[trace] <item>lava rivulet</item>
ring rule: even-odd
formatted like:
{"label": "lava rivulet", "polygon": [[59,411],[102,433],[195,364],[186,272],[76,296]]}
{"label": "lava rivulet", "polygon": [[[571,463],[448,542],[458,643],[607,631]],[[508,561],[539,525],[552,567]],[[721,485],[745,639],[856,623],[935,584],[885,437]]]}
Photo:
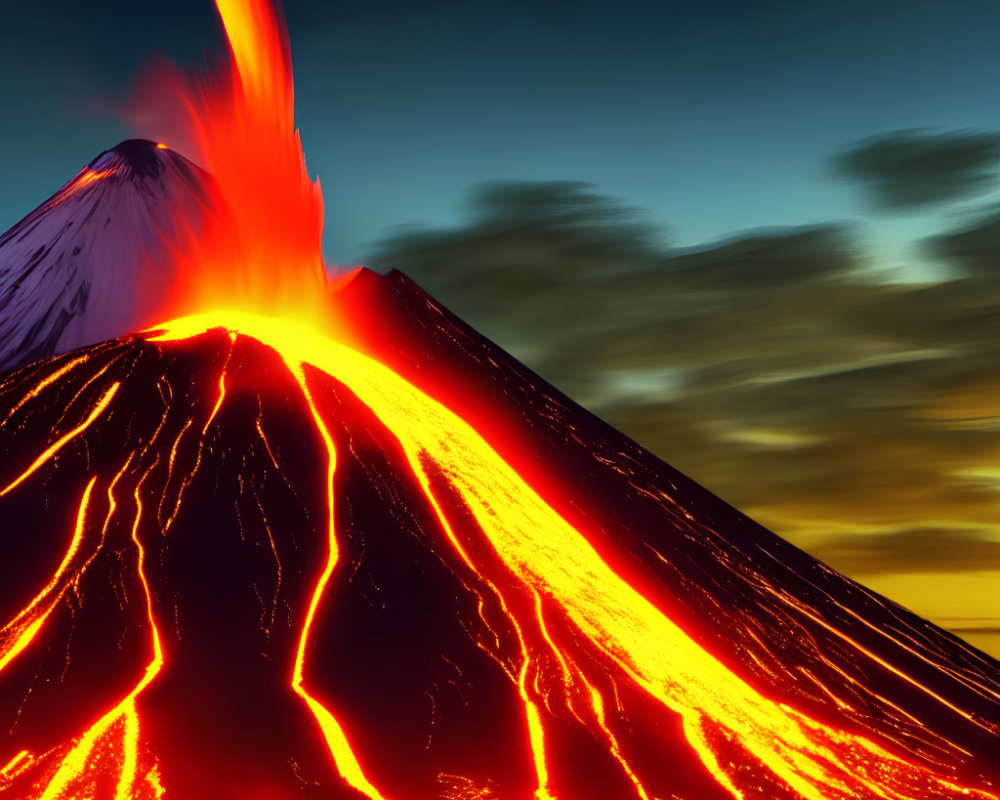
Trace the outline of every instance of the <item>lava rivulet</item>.
{"label": "lava rivulet", "polygon": [[[62,457],[91,463],[66,554],[45,586],[4,628],[7,669],[32,664],[14,683],[25,691],[12,726],[8,790],[18,797],[170,797],[251,796],[242,785],[222,793],[177,732],[186,688],[196,697],[237,690],[212,683],[213,668],[195,688],[179,680],[206,647],[221,658],[186,594],[218,597],[193,581],[172,553],[201,545],[223,563],[249,565],[224,581],[255,601],[226,612],[234,648],[244,659],[233,682],[265,687],[281,700],[260,718],[264,726],[295,716],[293,698],[313,718],[308,730],[326,751],[326,770],[313,745],[263,755],[254,736],[235,734],[218,745],[219,774],[232,777],[241,761],[253,761],[257,783],[331,798],[355,791],[370,798],[478,797],[690,797],[855,798],[997,797],[986,776],[971,780],[963,765],[976,761],[965,746],[935,733],[935,718],[953,714],[995,740],[991,724],[915,677],[907,684],[926,701],[898,711],[893,725],[862,731],[840,707],[850,705],[839,680],[822,681],[823,665],[806,665],[832,701],[800,708],[768,694],[755,680],[713,654],[610,566],[590,541],[601,534],[570,525],[469,423],[376,359],[294,322],[233,312],[180,319],[66,365],[8,382],[2,398],[14,409],[20,392],[57,396],[87,373],[100,375],[72,404],[51,437]],[[361,497],[345,469],[379,485],[405,539],[414,537],[448,581],[449,601],[474,613],[456,623],[426,630],[418,652],[400,652],[399,670],[434,653],[456,665],[462,693],[474,694],[492,669],[510,684],[504,726],[488,736],[510,738],[500,763],[460,762],[461,747],[435,744],[433,729],[445,703],[421,720],[430,738],[415,748],[380,714],[362,719],[378,684],[336,688],[320,664],[362,657],[329,644],[338,602],[392,579],[391,571],[359,587],[367,549],[393,546],[370,540],[389,531],[344,532]],[[102,686],[107,705],[89,720],[70,715],[51,728],[31,728],[36,706],[64,691],[45,682],[56,640],[66,636],[62,683],[72,687],[78,660],[75,629],[86,616],[90,594],[122,579],[123,627],[140,629],[146,663],[133,659],[131,686],[119,695]],[[23,443],[24,468],[5,478],[10,500],[61,475],[52,443],[35,453]],[[378,473],[360,441],[373,438],[396,475]],[[580,752],[604,763],[589,782],[576,777]],[[854,656],[851,671],[869,656],[867,647],[843,633]],[[4,424],[31,431],[23,403]],[[646,754],[652,734],[662,755],[659,765]],[[784,624],[815,637],[797,618],[790,612]],[[274,492],[297,507],[273,511]],[[995,694],[995,677],[984,672],[976,680]],[[804,602],[773,586],[783,605]],[[159,402],[136,401],[154,384]],[[284,620],[283,631],[262,623],[273,615]],[[290,470],[290,447],[306,459]],[[442,690],[432,680],[423,688],[432,699]],[[160,379],[138,383],[151,367]],[[220,508],[206,511],[205,497],[214,497]],[[173,373],[186,371],[191,391]]]}

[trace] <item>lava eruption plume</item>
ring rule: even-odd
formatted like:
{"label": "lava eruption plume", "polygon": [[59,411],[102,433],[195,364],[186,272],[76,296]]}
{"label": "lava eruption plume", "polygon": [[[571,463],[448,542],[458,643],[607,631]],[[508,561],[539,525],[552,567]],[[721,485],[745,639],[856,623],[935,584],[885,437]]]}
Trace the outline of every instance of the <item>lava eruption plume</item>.
{"label": "lava eruption plume", "polygon": [[[826,567],[758,526],[565,398],[396,273],[382,277],[361,269],[331,288],[320,262],[321,198],[306,174],[293,123],[287,42],[280,24],[260,0],[219,0],[233,58],[218,84],[181,89],[200,159],[212,174],[189,225],[176,213],[166,254],[127,257],[172,276],[166,310],[186,315],[11,371],[0,384],[0,798],[68,798],[367,798],[374,800],[834,799],[1000,798],[1000,664]],[[100,158],[65,188],[66,202],[83,196],[75,225],[118,179],[123,193],[146,174],[131,162],[181,158],[154,145],[133,143],[111,150],[115,173]],[[58,352],[64,340],[44,337],[24,358]],[[27,301],[2,324],[20,325],[37,310]],[[50,291],[51,272],[38,278],[43,297]]]}
{"label": "lava eruption plume", "polygon": [[321,251],[323,208],[320,186],[309,179],[294,118],[294,97],[289,46],[284,26],[266,0],[216,0],[230,45],[229,59],[208,80],[194,80],[163,66],[146,81],[147,95],[136,100],[147,108],[150,102],[177,110],[169,119],[152,123],[147,134],[170,144],[175,137],[194,148],[190,155],[212,175],[214,192],[210,222],[177,234],[177,279],[160,319],[220,307],[235,308],[320,322],[328,313],[326,278]]}

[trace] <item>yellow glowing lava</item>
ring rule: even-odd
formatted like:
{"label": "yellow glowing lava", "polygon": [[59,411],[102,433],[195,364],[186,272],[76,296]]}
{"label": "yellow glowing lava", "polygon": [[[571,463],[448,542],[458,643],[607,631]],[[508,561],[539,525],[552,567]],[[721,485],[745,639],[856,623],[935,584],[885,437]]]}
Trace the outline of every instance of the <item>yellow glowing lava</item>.
{"label": "yellow glowing lava", "polygon": [[[146,339],[165,349],[219,328],[228,332],[228,351],[218,364],[217,395],[206,400],[204,419],[186,418],[170,447],[158,442],[163,420],[150,440],[137,445],[107,484],[108,511],[100,527],[89,512],[100,477],[91,477],[83,493],[66,553],[49,582],[0,632],[0,671],[25,650],[45,626],[51,612],[102,550],[111,519],[121,512],[115,489],[125,475],[133,479],[134,516],[130,520],[135,575],[141,585],[152,655],[139,681],[78,736],[40,755],[20,749],[0,771],[0,789],[30,769],[43,773],[29,800],[110,799],[98,786],[112,778],[115,800],[156,800],[169,795],[170,786],[144,741],[140,695],[169,664],[154,611],[154,592],[147,576],[146,530],[166,535],[182,504],[184,491],[201,464],[202,446],[211,425],[226,426],[227,378],[242,360],[233,356],[242,336],[254,339],[278,352],[301,395],[325,454],[323,550],[307,608],[301,619],[288,684],[312,714],[342,781],[370,800],[387,800],[345,726],[308,688],[308,662],[314,622],[336,576],[340,550],[335,522],[337,450],[328,413],[316,400],[308,366],[335,379],[368,407],[400,444],[408,466],[440,524],[440,547],[453,553],[479,597],[479,614],[495,638],[495,647],[482,642],[513,683],[523,710],[521,740],[535,771],[534,800],[569,800],[558,791],[560,763],[548,754],[549,725],[556,708],[564,708],[605,747],[638,800],[654,797],[649,777],[631,759],[614,710],[623,711],[616,687],[629,683],[642,689],[665,720],[679,719],[693,758],[732,798],[759,797],[748,764],[770,773],[771,779],[802,800],[998,798],[986,791],[961,786],[947,778],[948,756],[959,759],[964,752],[941,739],[940,771],[911,761],[864,736],[824,724],[789,705],[767,698],[709,652],[601,559],[584,530],[570,525],[463,419],[380,362],[302,323],[233,310],[178,319],[146,332]],[[860,659],[872,660],[937,701],[943,713],[976,722],[972,714],[905,674],[759,576],[762,588],[833,634]],[[83,418],[12,476],[0,495],[16,490],[107,411],[122,384],[111,381],[98,401],[78,412]],[[501,655],[501,636],[483,616],[484,596],[492,597],[516,645]],[[199,433],[197,450],[186,474],[173,478],[182,437]],[[78,358],[41,380],[27,393],[33,398],[81,363]],[[165,478],[145,495],[158,501],[144,513],[143,489],[158,464],[164,464]],[[504,572],[486,571],[480,562],[484,542],[500,558]],[[809,675],[840,709],[850,704]],[[257,428],[272,464],[281,469],[257,418]],[[570,644],[558,633],[570,627],[576,632]],[[110,368],[105,364],[86,382],[88,386]],[[166,486],[181,484],[168,503]],[[917,726],[922,721],[901,710]]]}
{"label": "yellow glowing lava", "polygon": [[306,691],[303,685],[307,643],[310,630],[324,591],[337,563],[339,550],[337,544],[334,522],[334,492],[333,485],[336,466],[336,455],[332,438],[312,399],[302,369],[301,362],[287,362],[292,371],[308,403],[314,421],[323,440],[328,457],[326,486],[327,492],[327,531],[328,553],[326,564],[313,593],[299,640],[295,659],[291,684],[295,692],[305,701],[317,720],[339,772],[348,783],[372,800],[385,800],[364,774],[341,726],[331,712],[320,702]]}
{"label": "yellow glowing lava", "polygon": [[[132,539],[137,552],[137,572],[143,588],[151,639],[152,658],[139,682],[127,695],[90,727],[61,761],[37,800],[67,800],[79,797],[88,797],[95,780],[94,774],[103,769],[117,774],[115,800],[144,800],[155,786],[148,773],[139,776],[140,734],[140,721],[136,703],[137,696],[152,682],[163,666],[164,660],[159,630],[154,617],[152,593],[145,572],[146,553],[138,533],[142,517],[141,480],[137,482],[134,492],[136,508],[132,529]],[[127,461],[112,483],[117,481],[129,466]],[[114,504],[113,492],[109,487],[109,495]]]}
{"label": "yellow glowing lava", "polygon": [[91,493],[97,478],[92,478],[86,487],[78,511],[73,536],[68,549],[61,563],[48,583],[25,608],[0,630],[0,671],[31,643],[69,584],[67,577],[68,569],[78,554],[83,536],[86,517]]}
{"label": "yellow glowing lava", "polygon": [[99,417],[109,404],[120,386],[120,382],[114,382],[106,391],[100,400],[95,404],[90,413],[82,422],[60,437],[47,448],[17,477],[0,490],[0,497],[4,496],[30,477],[35,471],[49,460],[64,446],[87,428]]}
{"label": "yellow glowing lava", "polygon": [[[295,321],[235,312],[221,312],[178,319],[156,329],[152,342],[181,341],[218,327],[256,339],[278,351],[299,382],[330,455],[332,494],[333,444],[310,395],[301,367],[307,363],[344,383],[397,438],[459,556],[472,570],[476,568],[450,529],[446,498],[435,496],[426,464],[432,461],[458,493],[514,579],[539,597],[551,599],[597,651],[617,664],[621,678],[634,681],[668,710],[680,716],[691,747],[717,782],[735,797],[743,797],[739,779],[718,751],[720,737],[738,742],[790,790],[809,800],[859,796],[916,799],[926,796],[924,787],[933,785],[936,797],[991,797],[987,793],[963,789],[892,753],[867,738],[824,725],[790,707],[765,698],[709,653],[616,573],[601,558],[584,534],[565,521],[463,420],[380,363]],[[534,620],[511,618],[524,652],[516,682],[526,706],[528,735],[540,779],[536,797],[549,798],[543,723],[526,677],[531,657],[520,630]],[[335,564],[336,542],[331,528],[330,559],[316,591],[302,635],[293,682],[301,695],[301,665],[313,610]],[[595,735],[602,736],[604,704],[592,682],[585,679],[593,710]],[[613,737],[603,734],[641,798],[645,791],[632,766],[622,756]],[[343,776],[370,797],[379,797],[368,784],[347,774],[340,754],[334,753]],[[544,635],[562,662],[570,660]],[[347,746],[338,725],[333,737]],[[494,588],[502,604],[504,590]],[[345,763],[357,764],[353,753]]]}

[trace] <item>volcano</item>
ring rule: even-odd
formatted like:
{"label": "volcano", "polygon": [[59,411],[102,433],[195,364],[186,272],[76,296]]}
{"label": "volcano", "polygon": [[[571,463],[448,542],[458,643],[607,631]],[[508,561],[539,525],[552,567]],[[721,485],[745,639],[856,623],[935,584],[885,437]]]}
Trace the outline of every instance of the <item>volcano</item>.
{"label": "volcano", "polygon": [[178,219],[197,230],[207,204],[211,181],[201,168],[164,146],[145,140],[128,140],[97,156],[60,190],[0,238],[0,371],[104,340],[138,328],[158,306],[176,279],[169,250],[176,237]]}
{"label": "volcano", "polygon": [[307,171],[294,121],[290,52],[283,24],[267,0],[216,0],[230,52],[218,76],[166,81],[197,168],[153,135],[109,149],[0,240],[0,453],[0,797],[4,800],[836,800],[1000,800],[1000,663],[782,541],[569,400],[396,272],[383,276],[360,268],[332,282],[321,259],[322,195]]}
{"label": "volcano", "polygon": [[832,570],[762,528],[585,411],[448,312],[401,274],[358,270],[333,296],[350,332],[336,340],[289,321],[228,312],[183,319],[11,371],[0,386],[0,518],[4,519],[0,565],[0,702],[4,764],[1,797],[24,798],[577,798],[997,798],[1000,664]]}

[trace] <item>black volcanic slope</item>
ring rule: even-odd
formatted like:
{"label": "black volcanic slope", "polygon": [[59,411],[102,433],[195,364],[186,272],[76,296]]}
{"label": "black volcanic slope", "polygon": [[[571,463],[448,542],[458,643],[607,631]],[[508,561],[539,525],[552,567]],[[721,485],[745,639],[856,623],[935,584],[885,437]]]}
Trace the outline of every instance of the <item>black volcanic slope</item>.
{"label": "black volcanic slope", "polygon": [[85,345],[96,343],[142,327],[161,304],[174,276],[167,244],[176,238],[175,219],[197,227],[205,209],[205,191],[211,181],[205,172],[182,156],[147,140],[132,139],[98,155],[59,191],[0,237],[0,369],[7,369]]}
{"label": "black volcanic slope", "polygon": [[[219,329],[177,342],[130,335],[9,372],[0,387],[0,674],[0,797],[359,798],[414,800],[607,800],[611,798],[984,798],[1000,796],[1000,663],[828,568],[757,525],[564,397],[436,303],[403,276],[360,272],[338,293],[338,304],[353,310],[363,350],[460,416],[591,545],[618,579],[648,600],[654,635],[643,634],[606,575],[595,584],[571,547],[555,541],[534,561],[523,558],[522,540],[544,535],[533,501],[498,470],[482,509],[463,489],[462,435],[412,449],[401,429],[434,423],[423,407],[394,395],[414,416],[391,420],[354,377],[305,365],[297,377],[277,351],[256,339]],[[488,534],[495,520],[517,532],[509,543]],[[336,559],[331,558],[328,492],[332,486]],[[646,649],[664,664],[664,675],[652,678]],[[331,485],[328,446],[337,454]]]}

